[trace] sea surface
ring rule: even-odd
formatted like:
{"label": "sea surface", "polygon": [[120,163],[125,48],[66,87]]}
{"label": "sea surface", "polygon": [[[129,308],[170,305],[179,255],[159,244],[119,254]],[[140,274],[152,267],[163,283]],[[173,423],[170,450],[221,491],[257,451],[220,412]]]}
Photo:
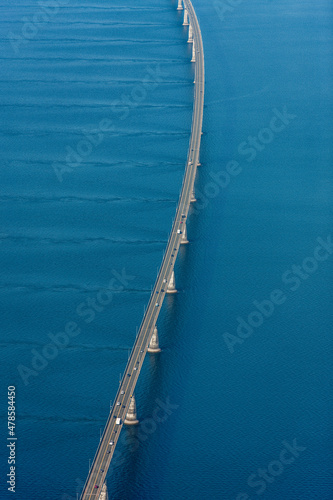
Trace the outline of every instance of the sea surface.
{"label": "sea surface", "polygon": [[[189,245],[182,247],[175,268],[178,295],[166,297],[158,323],[162,353],[147,356],[136,391],[140,427],[123,430],[107,485],[112,500],[328,500],[333,498],[332,307],[332,133],[332,3],[328,0],[270,0],[232,1],[193,0],[201,27],[205,50],[206,90],[201,156],[196,183],[197,204],[192,206],[188,221]],[[1,378],[1,499],[30,500],[75,500],[85,480],[139,324],[166,245],[184,173],[192,117],[194,65],[190,63],[191,48],[175,0],[66,0],[37,2],[0,0],[0,138],[1,226],[0,230]],[[16,386],[16,494],[7,491],[7,386]]]}

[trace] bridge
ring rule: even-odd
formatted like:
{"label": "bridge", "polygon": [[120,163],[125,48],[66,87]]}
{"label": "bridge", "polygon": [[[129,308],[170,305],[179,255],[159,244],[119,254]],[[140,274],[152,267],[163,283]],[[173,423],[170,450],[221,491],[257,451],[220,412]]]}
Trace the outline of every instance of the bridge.
{"label": "bridge", "polygon": [[188,243],[186,227],[186,222],[190,204],[195,201],[194,185],[199,158],[202,129],[204,98],[204,57],[203,46],[200,28],[191,0],[178,0],[177,10],[184,10],[184,20],[183,25],[189,26],[188,42],[192,44],[192,58],[191,62],[195,62],[194,102],[190,140],[184,176],[178,203],[170,234],[159,271],[141,324],[139,329],[112,407],[85,484],[80,499],[85,500],[107,500],[107,491],[105,481],[106,477],[123,424],[137,424],[134,392],[146,352],[159,352],[158,337],[156,324],[166,293],[176,293],[174,267],[180,245]]}

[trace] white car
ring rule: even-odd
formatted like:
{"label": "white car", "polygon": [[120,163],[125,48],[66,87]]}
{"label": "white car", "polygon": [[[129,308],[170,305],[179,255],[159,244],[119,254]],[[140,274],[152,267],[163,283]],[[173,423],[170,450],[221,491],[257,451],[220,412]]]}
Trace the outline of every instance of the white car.
{"label": "white car", "polygon": [[181,230],[179,228],[177,231],[177,234],[181,234]]}
{"label": "white car", "polygon": [[109,444],[112,446],[113,444],[114,446],[114,442],[112,440]]}
{"label": "white car", "polygon": [[119,406],[122,404],[119,402],[118,401],[116,405]]}
{"label": "white car", "polygon": [[124,391],[121,391],[121,395],[124,395]]}
{"label": "white car", "polygon": [[156,302],[155,307],[158,307],[159,305],[159,303],[157,303]]}

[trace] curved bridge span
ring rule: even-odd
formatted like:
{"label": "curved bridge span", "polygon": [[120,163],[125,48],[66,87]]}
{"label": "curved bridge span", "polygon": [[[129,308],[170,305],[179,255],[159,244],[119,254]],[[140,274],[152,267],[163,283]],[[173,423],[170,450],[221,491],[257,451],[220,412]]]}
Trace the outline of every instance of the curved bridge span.
{"label": "curved bridge span", "polygon": [[191,0],[178,0],[178,10],[184,10],[184,25],[189,24],[189,42],[193,43],[192,60],[195,64],[194,100],[191,133],[185,172],[177,208],[170,235],[157,278],[151,294],[150,299],[134,344],[122,379],[91,467],[80,498],[82,500],[107,500],[105,481],[106,477],[122,427],[132,399],[131,411],[134,405],[133,395],[143,362],[154,331],[155,325],[161,309],[168,285],[173,278],[173,271],[179,248],[184,238],[184,230],[191,201],[194,201],[194,184],[199,158],[202,129],[204,98],[204,57],[203,46],[200,28]]}

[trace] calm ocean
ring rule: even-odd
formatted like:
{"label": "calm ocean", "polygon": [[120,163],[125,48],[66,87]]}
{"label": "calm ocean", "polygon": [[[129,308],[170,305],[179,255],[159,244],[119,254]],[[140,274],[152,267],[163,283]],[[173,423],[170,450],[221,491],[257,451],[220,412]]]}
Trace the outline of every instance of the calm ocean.
{"label": "calm ocean", "polygon": [[[176,265],[177,296],[167,296],[158,323],[162,353],[147,356],[135,393],[141,426],[124,430],[108,480],[109,496],[114,500],[324,500],[333,499],[332,376],[332,204],[332,6],[330,0],[269,0],[235,1],[192,0],[202,29],[206,67],[206,98],[201,156],[196,185],[198,203],[191,208],[188,225],[190,245],[182,247]],[[1,204],[0,257],[1,348],[0,353],[2,430],[1,499],[30,500],[75,500],[86,477],[133,341],[165,248],[182,181],[191,126],[194,70],[190,60],[191,47],[175,0],[95,0],[21,1],[0,0]],[[16,385],[16,494],[8,492],[7,386]]]}

